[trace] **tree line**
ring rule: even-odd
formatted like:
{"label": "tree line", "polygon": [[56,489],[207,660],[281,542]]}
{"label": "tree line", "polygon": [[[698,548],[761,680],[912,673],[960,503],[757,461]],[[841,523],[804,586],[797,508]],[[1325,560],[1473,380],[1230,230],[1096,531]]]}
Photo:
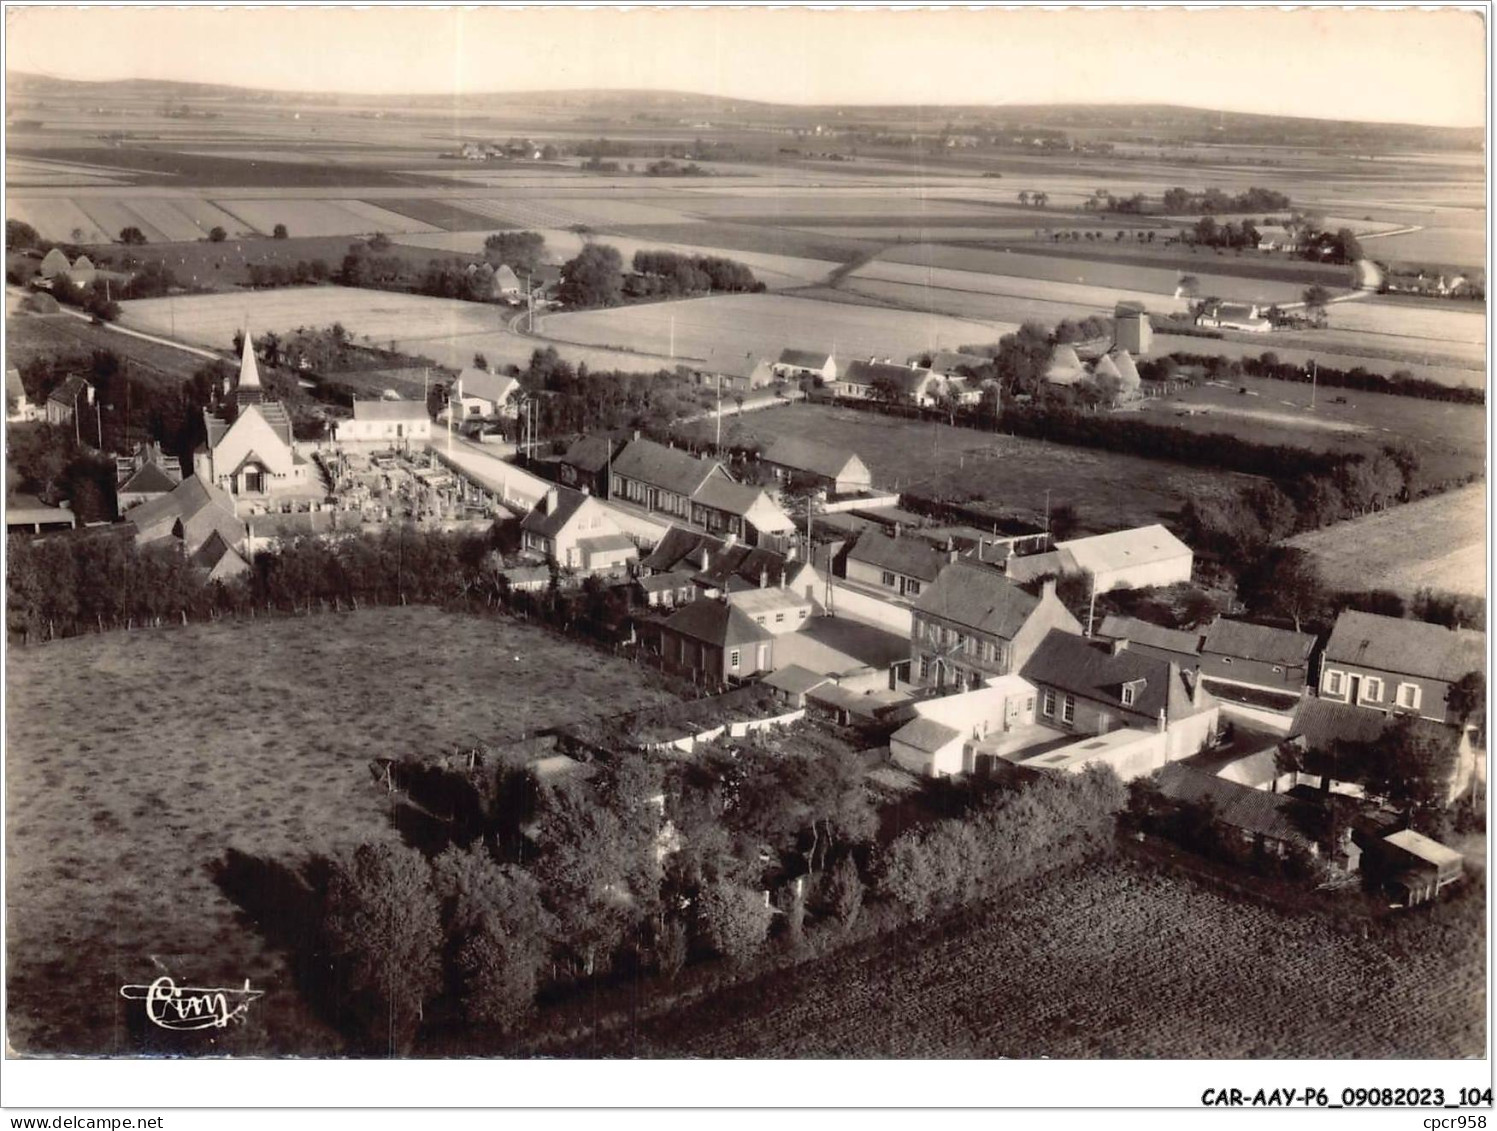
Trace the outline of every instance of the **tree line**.
{"label": "tree line", "polygon": [[650,296],[669,297],[709,292],[746,293],[761,292],[766,288],[745,265],[724,257],[680,254],[673,252],[641,249],[635,252],[632,261],[632,273],[625,283],[624,292],[631,296]]}
{"label": "tree line", "polygon": [[1215,187],[1200,191],[1193,191],[1178,186],[1164,191],[1162,202],[1164,212],[1177,214],[1196,213],[1204,214],[1257,213],[1287,210],[1292,206],[1289,197],[1277,191],[1255,186],[1235,195],[1230,195]]}

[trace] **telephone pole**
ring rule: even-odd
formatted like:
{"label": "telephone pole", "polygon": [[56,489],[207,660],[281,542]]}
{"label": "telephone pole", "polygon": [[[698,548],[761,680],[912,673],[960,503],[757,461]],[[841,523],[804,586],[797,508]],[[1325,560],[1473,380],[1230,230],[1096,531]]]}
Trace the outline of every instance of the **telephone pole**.
{"label": "telephone pole", "polygon": [[1312,377],[1312,393],[1309,407],[1313,411],[1315,407],[1316,391],[1318,372],[1316,360],[1312,358],[1310,364],[1310,369]]}

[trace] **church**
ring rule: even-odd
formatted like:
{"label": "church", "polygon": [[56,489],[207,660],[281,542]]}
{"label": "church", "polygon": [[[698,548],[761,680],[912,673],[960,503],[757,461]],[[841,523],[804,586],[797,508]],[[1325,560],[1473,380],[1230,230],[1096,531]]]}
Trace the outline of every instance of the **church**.
{"label": "church", "polygon": [[296,449],[289,413],[281,403],[269,397],[261,383],[250,336],[246,332],[238,378],[226,411],[203,410],[208,441],[194,452],[194,473],[200,480],[225,490],[234,500],[236,512],[243,515],[281,507],[284,503],[322,499],[326,493],[316,468]]}

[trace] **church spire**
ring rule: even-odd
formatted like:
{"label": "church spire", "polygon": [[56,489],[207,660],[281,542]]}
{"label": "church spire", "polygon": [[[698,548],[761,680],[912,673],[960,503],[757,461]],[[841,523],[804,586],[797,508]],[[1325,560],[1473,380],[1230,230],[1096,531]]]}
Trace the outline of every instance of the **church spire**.
{"label": "church spire", "polygon": [[237,386],[237,390],[254,389],[260,389],[261,387],[251,336],[246,328],[243,338],[243,349]]}

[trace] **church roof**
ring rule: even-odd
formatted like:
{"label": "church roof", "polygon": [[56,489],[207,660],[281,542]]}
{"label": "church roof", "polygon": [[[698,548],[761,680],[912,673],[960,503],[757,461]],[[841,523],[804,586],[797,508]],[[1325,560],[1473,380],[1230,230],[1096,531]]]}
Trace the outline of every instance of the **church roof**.
{"label": "church roof", "polygon": [[236,390],[262,388],[257,368],[251,336],[246,332],[243,342],[241,362]]}

